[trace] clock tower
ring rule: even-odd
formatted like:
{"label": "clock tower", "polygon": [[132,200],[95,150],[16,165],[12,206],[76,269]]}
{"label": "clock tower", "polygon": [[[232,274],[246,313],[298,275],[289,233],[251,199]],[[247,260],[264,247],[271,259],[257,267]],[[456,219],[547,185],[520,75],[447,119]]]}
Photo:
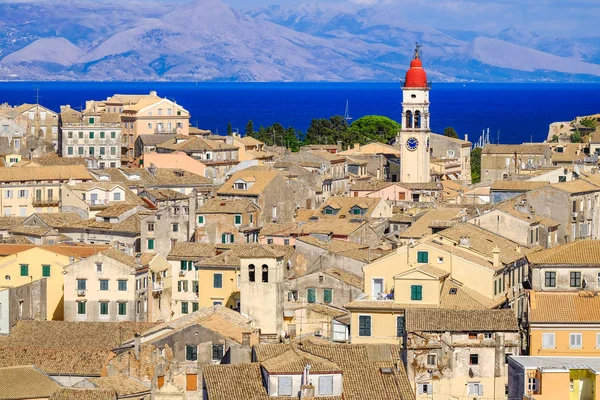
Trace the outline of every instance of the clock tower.
{"label": "clock tower", "polygon": [[401,152],[401,182],[416,183],[430,182],[430,150],[429,146],[430,134],[429,93],[430,85],[427,81],[427,77],[420,58],[420,46],[416,45],[414,57],[406,74],[402,89],[403,93],[401,130],[399,140]]}

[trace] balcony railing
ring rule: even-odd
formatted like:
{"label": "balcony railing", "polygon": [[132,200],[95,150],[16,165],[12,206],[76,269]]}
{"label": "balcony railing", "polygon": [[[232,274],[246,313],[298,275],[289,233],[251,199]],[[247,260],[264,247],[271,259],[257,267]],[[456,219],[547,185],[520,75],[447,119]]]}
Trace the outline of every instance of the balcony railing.
{"label": "balcony railing", "polygon": [[34,199],[32,203],[34,207],[58,206],[60,202],[61,201],[57,198],[50,198],[46,199],[38,198],[34,198]]}
{"label": "balcony railing", "polygon": [[154,282],[152,287],[152,291],[154,292],[158,292],[163,290],[163,286],[162,282]]}

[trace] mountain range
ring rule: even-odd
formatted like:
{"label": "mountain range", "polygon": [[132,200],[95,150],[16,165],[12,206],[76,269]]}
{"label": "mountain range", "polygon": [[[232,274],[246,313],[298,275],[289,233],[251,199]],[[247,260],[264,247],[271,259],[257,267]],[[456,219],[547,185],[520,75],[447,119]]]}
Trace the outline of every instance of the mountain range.
{"label": "mountain range", "polygon": [[195,0],[189,3],[177,4],[135,0],[124,2],[87,2],[68,0],[53,2],[36,0],[27,2],[2,2],[0,9],[0,80],[99,80],[276,81],[392,81],[403,77],[417,41],[423,46],[423,59],[431,80],[453,82],[542,81],[585,81],[600,82],[600,37],[570,39],[547,37],[510,26],[496,34],[464,30],[446,30],[411,21],[401,14],[401,9],[388,6],[348,7],[307,3],[285,6],[271,6],[247,10],[234,9],[218,0]]}

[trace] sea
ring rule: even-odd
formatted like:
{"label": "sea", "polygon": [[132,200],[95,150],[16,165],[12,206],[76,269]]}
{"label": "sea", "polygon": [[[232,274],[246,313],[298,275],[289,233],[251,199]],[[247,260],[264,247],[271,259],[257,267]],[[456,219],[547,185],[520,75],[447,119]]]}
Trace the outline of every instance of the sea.
{"label": "sea", "polygon": [[[334,115],[344,115],[347,103],[351,122],[365,115],[382,115],[400,121],[402,94],[399,82],[361,83],[242,83],[152,82],[0,82],[0,103],[18,104],[38,102],[55,111],[59,111],[61,105],[68,104],[77,109],[84,107],[87,99],[103,100],[116,93],[127,94],[148,93],[153,90],[160,96],[176,101],[190,112],[192,125],[221,134],[226,134],[228,123],[243,133],[248,120],[252,120],[256,129],[276,123],[305,132],[314,118],[327,118]],[[569,121],[578,116],[600,113],[600,84],[568,83],[432,83],[430,95],[431,128],[435,132],[442,133],[445,127],[452,126],[462,139],[466,133],[472,142],[476,142],[484,130],[489,130],[490,142],[515,143],[542,141],[547,138],[550,122]]]}

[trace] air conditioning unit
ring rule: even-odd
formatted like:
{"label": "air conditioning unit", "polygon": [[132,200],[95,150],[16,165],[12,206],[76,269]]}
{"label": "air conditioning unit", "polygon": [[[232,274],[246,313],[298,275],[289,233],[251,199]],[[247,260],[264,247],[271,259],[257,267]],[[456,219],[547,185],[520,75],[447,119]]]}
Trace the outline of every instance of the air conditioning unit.
{"label": "air conditioning unit", "polygon": [[186,272],[187,271],[181,270],[179,272],[179,276],[185,276]]}
{"label": "air conditioning unit", "polygon": [[85,296],[86,291],[84,290],[78,290],[77,293],[78,296]]}

